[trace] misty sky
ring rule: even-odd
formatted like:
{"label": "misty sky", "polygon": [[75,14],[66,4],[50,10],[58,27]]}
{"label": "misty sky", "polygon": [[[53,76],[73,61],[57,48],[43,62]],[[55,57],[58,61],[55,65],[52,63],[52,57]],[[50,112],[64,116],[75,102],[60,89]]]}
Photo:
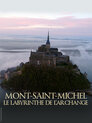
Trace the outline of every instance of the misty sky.
{"label": "misty sky", "polygon": [[51,35],[62,36],[82,36],[92,37],[91,35],[92,33],[92,4],[91,0],[48,0],[7,0],[4,0],[0,1],[0,37],[2,37],[6,35],[46,35],[49,28]]}

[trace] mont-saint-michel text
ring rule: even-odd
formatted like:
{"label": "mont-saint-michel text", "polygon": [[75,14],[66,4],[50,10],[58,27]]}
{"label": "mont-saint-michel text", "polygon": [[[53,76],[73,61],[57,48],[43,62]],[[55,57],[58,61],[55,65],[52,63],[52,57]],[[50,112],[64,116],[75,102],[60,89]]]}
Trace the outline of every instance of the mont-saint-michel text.
{"label": "mont-saint-michel text", "polygon": [[18,105],[16,106],[20,105],[24,105],[26,106],[29,105],[27,106],[31,105],[29,106],[34,105],[88,105],[88,102],[85,92],[62,92],[64,93],[50,92],[46,93],[46,92],[22,92],[24,93],[19,92],[16,92],[12,93],[7,93],[5,94],[5,98],[3,102],[4,107],[5,106],[12,105],[10,106]]}

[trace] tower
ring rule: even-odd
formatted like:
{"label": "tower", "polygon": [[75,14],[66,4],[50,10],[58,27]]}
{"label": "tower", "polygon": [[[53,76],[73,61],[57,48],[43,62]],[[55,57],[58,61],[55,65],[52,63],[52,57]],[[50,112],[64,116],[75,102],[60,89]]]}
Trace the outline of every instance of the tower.
{"label": "tower", "polygon": [[49,50],[50,46],[49,35],[49,31],[48,33],[46,45],[46,49],[47,47]]}

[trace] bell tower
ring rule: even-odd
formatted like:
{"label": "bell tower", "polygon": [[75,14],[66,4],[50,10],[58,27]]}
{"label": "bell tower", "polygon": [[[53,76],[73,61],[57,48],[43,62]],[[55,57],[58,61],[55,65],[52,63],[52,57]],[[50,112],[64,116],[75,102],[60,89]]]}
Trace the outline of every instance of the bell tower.
{"label": "bell tower", "polygon": [[46,49],[47,47],[49,50],[50,46],[49,35],[49,31],[48,33],[46,45]]}

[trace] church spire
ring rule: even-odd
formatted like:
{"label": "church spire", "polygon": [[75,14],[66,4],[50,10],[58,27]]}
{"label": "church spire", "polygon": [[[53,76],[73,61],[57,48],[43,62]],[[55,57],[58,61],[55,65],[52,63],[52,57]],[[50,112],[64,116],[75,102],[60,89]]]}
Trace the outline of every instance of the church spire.
{"label": "church spire", "polygon": [[48,33],[46,45],[48,45],[49,44],[50,46],[49,35],[49,30]]}

